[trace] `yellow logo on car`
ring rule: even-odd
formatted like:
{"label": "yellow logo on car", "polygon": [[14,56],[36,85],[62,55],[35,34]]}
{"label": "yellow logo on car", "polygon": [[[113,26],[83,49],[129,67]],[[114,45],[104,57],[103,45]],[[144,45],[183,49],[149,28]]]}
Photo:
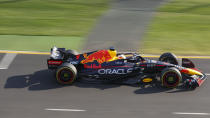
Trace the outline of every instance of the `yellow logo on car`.
{"label": "yellow logo on car", "polygon": [[152,82],[153,79],[151,78],[145,78],[144,77],[143,82],[147,83]]}

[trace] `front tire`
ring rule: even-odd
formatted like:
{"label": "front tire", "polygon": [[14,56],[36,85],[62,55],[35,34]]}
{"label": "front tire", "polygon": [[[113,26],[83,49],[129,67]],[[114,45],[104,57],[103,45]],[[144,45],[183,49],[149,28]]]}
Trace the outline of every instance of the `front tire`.
{"label": "front tire", "polygon": [[178,86],[182,80],[182,76],[179,70],[175,68],[171,67],[173,68],[167,68],[162,71],[161,76],[161,82],[163,87],[172,88],[174,88]]}
{"label": "front tire", "polygon": [[76,81],[77,74],[77,70],[74,65],[70,64],[65,64],[63,65],[57,69],[56,75],[56,79],[59,84],[65,85],[69,85],[73,83],[74,83],[75,79]]}
{"label": "front tire", "polygon": [[178,65],[178,63],[179,65],[178,60],[175,54],[171,53],[164,53],[160,56],[159,61],[170,63],[176,65]]}

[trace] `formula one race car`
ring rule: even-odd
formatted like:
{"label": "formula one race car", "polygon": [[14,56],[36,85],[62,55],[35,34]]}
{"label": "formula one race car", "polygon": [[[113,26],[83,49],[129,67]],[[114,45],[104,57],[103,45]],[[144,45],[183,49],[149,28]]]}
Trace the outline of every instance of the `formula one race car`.
{"label": "formula one race car", "polygon": [[179,64],[179,61],[174,54],[170,53],[165,53],[161,55],[158,61],[146,59],[136,53],[119,53],[113,48],[101,50],[80,54],[75,51],[71,50],[65,50],[65,48],[59,48],[53,47],[51,50],[51,57],[47,60],[48,68],[55,71],[56,79],[58,83],[63,84],[72,84],[76,79],[80,78],[87,79],[87,78],[96,80],[117,81],[121,82],[126,81],[132,78],[137,78],[139,83],[150,83],[159,81],[159,84],[161,81],[161,85],[168,88],[174,88],[178,86],[183,85],[188,88],[193,89],[197,87],[201,86],[206,79],[206,75],[197,69],[195,67],[193,63],[188,59],[184,58],[181,60],[182,64]]}

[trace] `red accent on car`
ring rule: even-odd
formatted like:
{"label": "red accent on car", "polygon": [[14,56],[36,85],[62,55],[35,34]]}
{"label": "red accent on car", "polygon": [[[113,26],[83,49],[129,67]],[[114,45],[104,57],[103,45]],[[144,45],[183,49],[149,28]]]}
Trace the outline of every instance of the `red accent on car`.
{"label": "red accent on car", "polygon": [[166,65],[157,65],[155,66],[159,66],[162,67]]}
{"label": "red accent on car", "polygon": [[189,72],[187,69],[183,69],[179,72],[184,73],[189,73]]}
{"label": "red accent on car", "polygon": [[148,66],[145,64],[143,65],[139,65],[142,66]]}
{"label": "red accent on car", "polygon": [[204,80],[200,80],[198,84],[199,84],[200,87],[203,83],[204,81]]}
{"label": "red accent on car", "polygon": [[76,59],[79,59],[80,55],[76,55]]}
{"label": "red accent on car", "polygon": [[125,67],[130,68],[128,67],[132,68],[132,66],[102,66],[101,64],[97,65],[95,64],[87,65],[89,64],[84,64],[84,68],[96,69],[105,68],[112,68],[121,67]]}
{"label": "red accent on car", "polygon": [[101,65],[100,63],[98,66],[96,64],[92,64],[90,65],[84,64],[84,68],[90,68],[97,69],[102,68]]}
{"label": "red accent on car", "polygon": [[63,62],[62,61],[50,60],[48,62],[49,65],[61,65]]}
{"label": "red accent on car", "polygon": [[203,80],[199,78],[200,79],[196,79],[199,86],[201,86],[205,80]]}

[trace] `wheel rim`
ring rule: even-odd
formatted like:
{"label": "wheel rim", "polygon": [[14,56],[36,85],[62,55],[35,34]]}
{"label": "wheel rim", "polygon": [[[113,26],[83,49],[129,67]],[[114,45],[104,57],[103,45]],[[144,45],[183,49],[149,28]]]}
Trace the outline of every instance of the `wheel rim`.
{"label": "wheel rim", "polygon": [[163,84],[168,87],[175,87],[179,84],[180,78],[177,74],[178,73],[172,71],[170,72],[166,72],[163,76]]}
{"label": "wheel rim", "polygon": [[67,82],[72,82],[74,78],[74,76],[73,72],[66,68],[63,69],[58,72],[58,79],[62,82],[66,83]]}

